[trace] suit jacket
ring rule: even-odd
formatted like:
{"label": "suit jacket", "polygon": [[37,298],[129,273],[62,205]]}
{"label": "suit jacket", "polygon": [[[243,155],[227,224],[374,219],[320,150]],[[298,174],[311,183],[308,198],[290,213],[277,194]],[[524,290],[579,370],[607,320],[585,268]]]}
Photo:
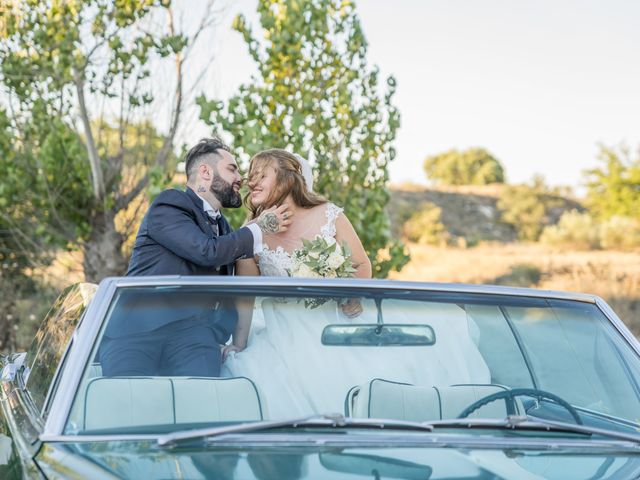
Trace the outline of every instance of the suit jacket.
{"label": "suit jacket", "polygon": [[[127,276],[170,275],[233,275],[234,263],[237,259],[253,256],[253,235],[248,228],[242,228],[233,233],[224,216],[218,223],[220,234],[216,236],[207,214],[203,211],[202,200],[188,187],[186,192],[174,189],[163,191],[151,205],[140,226],[129,265]],[[222,299],[200,294],[189,295],[182,292],[156,292],[147,290],[130,289],[122,292],[116,307],[111,314],[105,335],[112,338],[149,332],[177,321],[189,318],[200,318],[214,329],[221,344],[226,342],[237,324],[237,312],[232,299]]]}
{"label": "suit jacket", "polygon": [[203,207],[202,200],[188,187],[185,193],[176,189],[164,190],[154,201],[143,219],[138,232],[128,270],[127,276],[160,275],[204,275],[233,274],[233,267],[236,260],[253,256],[253,235],[248,228],[242,228],[233,233],[224,216],[219,223],[220,235],[216,236]]}

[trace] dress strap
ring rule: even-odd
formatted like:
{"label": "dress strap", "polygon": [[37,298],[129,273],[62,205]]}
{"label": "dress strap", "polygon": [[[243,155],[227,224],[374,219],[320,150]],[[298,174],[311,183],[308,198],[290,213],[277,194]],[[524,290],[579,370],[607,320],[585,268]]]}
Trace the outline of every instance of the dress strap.
{"label": "dress strap", "polygon": [[327,219],[327,223],[321,227],[321,235],[326,238],[328,237],[335,238],[336,232],[335,221],[343,211],[343,208],[339,207],[332,203],[327,203],[326,211],[325,212]]}

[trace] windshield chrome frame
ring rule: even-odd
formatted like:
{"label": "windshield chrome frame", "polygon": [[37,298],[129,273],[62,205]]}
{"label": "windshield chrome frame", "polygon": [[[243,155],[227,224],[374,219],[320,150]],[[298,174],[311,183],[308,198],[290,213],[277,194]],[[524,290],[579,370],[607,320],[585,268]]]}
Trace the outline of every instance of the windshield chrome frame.
{"label": "windshield chrome frame", "polygon": [[[374,291],[451,293],[468,294],[482,294],[509,297],[524,297],[546,299],[568,300],[595,304],[623,337],[640,359],[640,344],[604,300],[594,295],[576,293],[514,287],[444,283],[410,282],[390,280],[364,279],[319,279],[276,277],[171,276],[149,276],[145,277],[111,277],[103,279],[86,311],[82,322],[74,334],[73,346],[68,354],[69,368],[63,369],[56,393],[50,404],[49,414],[41,436],[41,440],[59,438],[76,438],[81,441],[85,436],[63,434],[79,385],[114,296],[118,288],[133,287],[191,286],[248,287],[264,288],[273,287],[312,288],[327,289],[344,288]],[[128,438],[127,434],[98,436],[102,438]],[[153,439],[159,435],[151,435]]]}
{"label": "windshield chrome frame", "polygon": [[93,298],[83,315],[82,321],[73,334],[71,347],[67,354],[68,368],[63,369],[55,394],[50,400],[48,416],[44,428],[42,436],[54,434],[62,434],[75,398],[76,392],[84,374],[86,366],[101,328],[113,296],[117,288],[117,282],[109,278],[102,281]]}

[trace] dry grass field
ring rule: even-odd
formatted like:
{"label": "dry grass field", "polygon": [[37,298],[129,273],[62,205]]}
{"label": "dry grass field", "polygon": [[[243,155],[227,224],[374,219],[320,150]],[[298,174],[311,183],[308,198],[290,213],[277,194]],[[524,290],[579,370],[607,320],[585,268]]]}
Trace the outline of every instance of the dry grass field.
{"label": "dry grass field", "polygon": [[482,244],[473,248],[445,248],[408,244],[413,260],[399,273],[392,273],[391,278],[402,280],[510,285],[595,294],[606,300],[636,335],[640,336],[640,252],[592,251],[562,251],[536,244]]}

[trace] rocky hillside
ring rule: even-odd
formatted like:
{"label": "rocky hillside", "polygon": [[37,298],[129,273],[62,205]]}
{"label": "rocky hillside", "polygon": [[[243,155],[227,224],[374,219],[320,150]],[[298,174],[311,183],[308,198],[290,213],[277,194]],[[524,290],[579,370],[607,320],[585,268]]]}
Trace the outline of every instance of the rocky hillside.
{"label": "rocky hillside", "polygon": [[[511,242],[517,239],[516,231],[512,226],[501,221],[501,212],[496,206],[504,185],[495,184],[484,186],[442,187],[435,188],[410,185],[399,185],[391,187],[391,197],[389,208],[394,234],[400,235],[405,221],[415,212],[419,211],[428,201],[441,209],[441,222],[452,237],[464,238],[468,244],[474,244],[481,241]],[[550,213],[551,223],[557,222],[563,212],[571,209],[584,210],[578,202],[567,198],[557,197],[560,205]]]}

